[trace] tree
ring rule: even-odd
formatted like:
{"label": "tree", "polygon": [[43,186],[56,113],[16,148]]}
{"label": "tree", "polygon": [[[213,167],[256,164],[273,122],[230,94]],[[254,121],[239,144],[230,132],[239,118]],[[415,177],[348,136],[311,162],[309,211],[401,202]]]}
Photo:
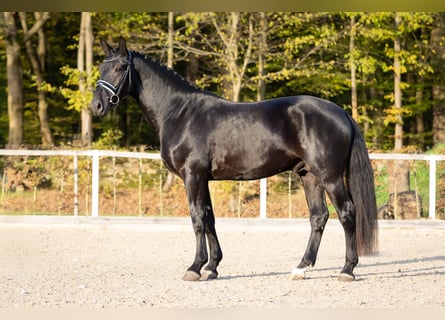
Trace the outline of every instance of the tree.
{"label": "tree", "polygon": [[[172,12],[168,12],[168,24],[167,47],[167,67],[173,69],[173,56],[174,52],[173,48],[174,32],[174,13]],[[174,182],[175,176],[172,172],[168,171],[166,180],[162,188],[163,192],[168,192],[171,188]]]}
{"label": "tree", "polygon": [[[444,13],[401,12],[345,13],[230,12],[154,13],[107,12],[103,13],[52,13],[40,31],[25,39],[26,35],[41,18],[30,13],[3,13],[2,49],[6,54],[1,57],[9,62],[4,64],[4,82],[9,81],[0,105],[2,123],[8,124],[8,143],[16,146],[26,143],[37,144],[41,138],[44,145],[44,119],[40,115],[40,101],[46,100],[54,144],[68,142],[81,131],[85,145],[92,141],[91,116],[86,108],[91,98],[91,91],[97,78],[98,61],[92,61],[92,37],[88,40],[88,34],[106,38],[113,43],[120,34],[127,38],[130,48],[166,64],[202,88],[234,100],[251,101],[288,95],[311,94],[334,101],[352,114],[362,127],[369,146],[382,150],[399,149],[401,141],[403,146],[415,145],[420,150],[445,141],[444,111],[445,107],[444,27]],[[157,141],[149,127],[145,125],[136,103],[131,99],[122,100],[122,106],[100,121],[93,121],[96,137],[118,127],[124,133],[119,142],[128,146],[140,144],[156,149]],[[64,85],[63,93],[68,99],[68,108],[58,90],[46,90]],[[40,48],[42,42],[46,40],[46,52]],[[102,54],[99,49],[96,53],[99,60]],[[65,83],[62,74],[69,76]],[[60,72],[61,65],[67,66]]]}
{"label": "tree", "polygon": [[401,64],[400,60],[401,48],[401,41],[400,36],[398,30],[400,28],[401,20],[400,12],[396,12],[394,17],[395,25],[394,48],[394,60],[393,64],[394,76],[394,96],[395,122],[394,145],[394,151],[400,151],[403,146],[403,120],[401,115],[402,103],[401,76]]}
{"label": "tree", "polygon": [[269,88],[278,88],[272,96],[309,94],[328,99],[341,95],[350,89],[350,79],[345,70],[345,64],[344,57],[348,48],[345,36],[349,34],[349,28],[344,28],[345,22],[336,15],[323,12],[319,13],[277,13],[272,16],[276,24],[269,34],[269,50],[268,59],[269,69],[267,78],[270,84]]}
{"label": "tree", "polygon": [[[38,96],[38,112],[40,124],[41,137],[43,146],[50,146],[54,145],[53,137],[51,132],[47,110],[48,106],[46,95],[47,88],[43,73],[45,69],[45,56],[46,52],[45,45],[45,35],[43,31],[43,26],[50,17],[49,12],[34,12],[35,21],[32,27],[28,29],[27,16],[25,12],[20,12],[19,14],[24,36],[23,41],[34,73]],[[36,33],[38,37],[37,51],[31,40]]]}
{"label": "tree", "polygon": [[[394,36],[394,58],[395,88],[394,97],[396,122],[395,127],[395,150],[400,150],[404,143],[409,143],[408,139],[402,137],[405,136],[404,130],[423,136],[424,127],[419,122],[425,109],[423,98],[424,82],[425,77],[432,72],[430,56],[431,46],[423,33],[431,28],[433,20],[431,13],[402,13],[396,12],[394,15],[396,28]],[[404,119],[413,118],[416,124],[413,128],[409,128],[410,120],[403,127]],[[402,99],[402,90],[405,96]],[[406,75],[402,80],[402,74]]]}
{"label": "tree", "polygon": [[[242,86],[247,66],[251,62],[253,35],[253,19],[250,13],[243,17],[240,12],[231,12],[229,13],[222,13],[217,16],[213,14],[210,15],[212,23],[223,46],[220,50],[224,53],[219,56],[221,65],[227,67],[227,73],[223,80],[229,84],[226,91],[231,100],[235,101],[239,101]],[[247,37],[247,44],[241,40]],[[247,30],[241,28],[247,24]]]}
{"label": "tree", "polygon": [[436,15],[432,32],[431,33],[431,37],[432,47],[434,51],[433,62],[435,70],[435,74],[438,76],[433,83],[432,89],[434,105],[433,106],[433,140],[435,144],[445,143],[445,81],[443,75],[445,72],[445,17],[442,13]]}
{"label": "tree", "polygon": [[20,46],[17,37],[17,29],[15,19],[16,13],[4,12],[5,25],[6,45],[7,69],[8,99],[9,132],[8,143],[8,148],[17,148],[24,143],[23,125],[24,121],[23,116],[24,99],[23,94],[23,73],[20,54]]}
{"label": "tree", "polygon": [[[401,49],[401,42],[399,29],[402,21],[402,17],[398,11],[394,15],[395,28],[394,43],[393,65],[394,75],[394,111],[395,121],[394,144],[394,151],[400,152],[403,146],[403,129],[402,106],[402,99],[401,78],[402,68],[400,59]],[[392,167],[389,166],[388,171],[390,174],[390,193],[395,194],[395,199],[397,202],[397,193],[410,190],[409,165],[406,161],[397,161],[393,161]]]}
{"label": "tree", "polygon": [[360,13],[357,20],[361,24],[358,33],[360,37],[356,39],[356,48],[360,50],[358,68],[361,78],[362,100],[359,104],[368,106],[366,113],[368,121],[373,121],[373,134],[374,145],[384,149],[400,150],[404,145],[410,143],[409,137],[414,135],[425,136],[425,127],[419,124],[413,129],[410,123],[420,121],[427,110],[429,103],[425,101],[429,95],[423,93],[426,87],[424,83],[425,77],[433,71],[429,62],[431,49],[423,33],[430,28],[432,18],[431,14],[402,12],[398,13],[384,12],[377,12],[372,14]]}
{"label": "tree", "polygon": [[254,17],[254,13],[226,12],[222,13],[204,12],[202,13],[188,13],[181,15],[178,19],[184,26],[181,33],[177,38],[177,45],[180,50],[188,55],[195,55],[200,58],[201,69],[205,70],[203,76],[197,81],[201,86],[209,87],[216,83],[218,87],[216,91],[230,100],[236,101],[240,100],[241,89],[246,83],[245,77],[249,63],[253,62]]}
{"label": "tree", "polygon": [[355,45],[356,29],[355,16],[353,13],[350,17],[350,32],[349,55],[350,74],[351,78],[351,102],[352,118],[357,121],[358,119],[358,113],[357,90],[356,68],[355,53]]}
{"label": "tree", "polygon": [[259,12],[259,21],[258,40],[257,38],[258,44],[258,71],[257,94],[257,101],[260,101],[266,99],[266,83],[264,78],[266,70],[266,55],[268,50],[267,45],[267,35],[268,31],[267,24],[267,15],[263,12]]}
{"label": "tree", "polygon": [[[92,74],[93,60],[93,49],[94,39],[93,35],[91,14],[88,12],[81,12],[81,20],[79,38],[79,42],[77,60],[77,69],[79,73],[79,90],[82,95],[91,97],[93,89],[91,83]],[[80,109],[81,115],[81,141],[82,145],[91,145],[93,133],[92,130],[92,115],[90,111],[88,103],[84,102]]]}
{"label": "tree", "polygon": [[81,136],[79,143],[84,146],[90,146],[93,140],[92,125],[92,115],[89,109],[89,104],[92,98],[94,85],[98,76],[97,69],[93,64],[93,47],[94,41],[92,27],[92,20],[90,12],[82,12],[80,15],[80,25],[79,29],[76,56],[76,68],[66,65],[61,68],[61,73],[67,77],[65,83],[66,87],[61,88],[61,93],[68,101],[68,109],[73,110],[79,115]]}

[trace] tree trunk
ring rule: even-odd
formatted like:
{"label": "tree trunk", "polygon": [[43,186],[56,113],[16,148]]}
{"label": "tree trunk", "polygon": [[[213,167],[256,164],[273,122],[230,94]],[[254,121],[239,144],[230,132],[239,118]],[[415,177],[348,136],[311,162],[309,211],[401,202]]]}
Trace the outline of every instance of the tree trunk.
{"label": "tree trunk", "polygon": [[[394,70],[394,104],[396,115],[395,131],[394,146],[394,151],[398,151],[402,149],[403,145],[403,120],[401,115],[402,105],[401,79],[401,70],[400,57],[401,47],[399,35],[395,35],[394,40],[394,60],[393,64]],[[395,16],[395,21],[396,31],[398,30],[401,20],[400,13],[396,11]]]}
{"label": "tree trunk", "polygon": [[351,100],[352,118],[357,121],[358,119],[358,112],[357,89],[356,72],[355,57],[355,34],[356,30],[355,25],[355,16],[351,14],[350,21],[350,29],[351,27],[350,36],[349,50],[350,58],[350,62],[349,60],[350,65],[351,87]]}
{"label": "tree trunk", "polygon": [[[394,70],[394,102],[396,122],[395,125],[394,151],[400,151],[403,147],[403,121],[401,113],[402,109],[401,73],[401,66],[400,59],[401,45],[399,36],[396,34],[394,38],[394,60],[393,64]],[[394,194],[394,214],[397,218],[400,209],[397,205],[397,195],[401,192],[410,190],[410,169],[408,161],[395,160],[389,162],[388,166],[389,182],[389,190],[390,194]],[[397,33],[397,31],[401,22],[401,17],[399,12],[395,12],[395,27]]]}
{"label": "tree trunk", "polygon": [[[94,40],[92,31],[91,14],[88,12],[82,12],[81,17],[81,22],[79,38],[79,44],[77,62],[79,72],[84,75],[79,78],[79,91],[85,94],[89,91],[93,90],[88,80],[92,73],[93,57],[93,44]],[[81,111],[81,144],[90,146],[92,142],[92,115],[88,105],[84,105]]]}
{"label": "tree trunk", "polygon": [[[45,40],[42,28],[44,24],[49,18],[49,13],[45,12],[44,13],[38,12],[34,13],[36,20],[34,26],[30,29],[28,29],[27,21],[25,12],[19,12],[22,28],[24,32],[24,38],[26,50],[36,79],[38,98],[38,113],[40,125],[41,137],[43,146],[50,146],[54,145],[53,137],[51,132],[47,110],[48,106],[46,99],[46,89],[44,88],[45,82],[43,74],[46,53],[44,44]],[[31,31],[38,34],[39,38],[38,53],[35,49],[31,40],[33,35]],[[36,29],[36,25],[40,25],[40,28]]]}
{"label": "tree trunk", "polygon": [[[38,105],[40,123],[42,136],[42,141],[43,145],[48,146],[54,145],[54,141],[50,126],[50,124],[47,110],[48,106],[46,98],[46,91],[43,87],[44,82],[42,82],[41,85],[38,85],[39,89],[39,107]],[[40,67],[40,73],[44,73],[45,69],[46,52],[46,48],[45,43],[46,43],[45,34],[42,27],[37,31],[38,37],[38,43],[36,51],[37,54],[38,64]],[[49,19],[49,14],[46,12],[43,13],[39,12],[35,12],[36,21],[45,21]]]}
{"label": "tree trunk", "polygon": [[173,46],[174,26],[174,13],[172,12],[168,12],[168,24],[167,45],[167,67],[171,69],[173,69]]}
{"label": "tree trunk", "polygon": [[[433,108],[433,141],[434,145],[445,143],[445,82],[443,77],[439,77],[437,82],[433,86],[432,90],[434,103]],[[445,47],[443,44],[443,39],[445,39],[445,23],[443,14],[437,14],[431,35],[431,41],[433,49],[436,53],[433,58],[433,63],[437,74],[443,74],[445,71]]]}
{"label": "tree trunk", "polygon": [[[173,69],[173,46],[174,24],[174,13],[172,12],[168,12],[168,24],[167,45],[167,67]],[[168,171],[167,173],[167,177],[162,187],[162,191],[167,192],[170,190],[173,185],[175,176],[172,172]]]}
{"label": "tree trunk", "polygon": [[257,101],[265,100],[266,96],[266,84],[264,80],[265,72],[265,54],[267,51],[267,18],[265,12],[260,12],[259,25],[260,31],[259,29],[258,50],[258,72],[257,95]]}
{"label": "tree trunk", "polygon": [[6,57],[7,65],[8,105],[9,129],[9,134],[7,148],[17,148],[24,143],[23,109],[24,107],[23,84],[23,72],[20,57],[20,47],[17,41],[17,30],[15,20],[15,14],[10,12],[4,12],[5,23],[6,25],[5,31],[6,45]]}
{"label": "tree trunk", "polygon": [[434,103],[433,108],[433,141],[434,145],[442,144],[445,143],[445,85],[438,83],[433,86],[433,99]]}
{"label": "tree trunk", "polygon": [[239,101],[242,84],[244,75],[251,56],[253,33],[254,35],[252,14],[249,14],[248,29],[248,34],[247,45],[243,51],[244,55],[242,59],[239,56],[239,47],[241,44],[240,30],[241,24],[240,22],[241,16],[240,12],[231,12],[227,19],[228,21],[226,25],[221,24],[212,16],[212,22],[224,46],[225,57],[223,62],[226,67],[227,65],[228,75],[224,85],[226,94],[225,95],[235,102]]}
{"label": "tree trunk", "polygon": [[232,100],[236,102],[239,101],[240,92],[241,88],[241,83],[240,76],[238,68],[238,40],[239,36],[238,31],[238,26],[240,18],[240,12],[231,12],[231,24],[229,40],[227,42],[227,49],[229,57],[229,69],[231,74],[231,78],[232,87],[231,85],[232,96]]}
{"label": "tree trunk", "polygon": [[[425,129],[424,124],[423,111],[419,111],[416,115],[416,133],[417,137],[416,142],[420,149],[423,150],[425,149]],[[416,91],[416,105],[419,106],[423,103],[423,93],[424,81],[423,77],[421,77],[417,80],[418,86],[418,87]]]}
{"label": "tree trunk", "polygon": [[[368,111],[366,107],[364,107],[362,112],[363,118],[364,116],[363,129],[363,134],[365,137],[367,136],[370,129],[370,123],[368,113]],[[367,96],[367,89],[363,86],[362,90],[361,91],[361,100],[363,105],[366,106],[368,97]]]}

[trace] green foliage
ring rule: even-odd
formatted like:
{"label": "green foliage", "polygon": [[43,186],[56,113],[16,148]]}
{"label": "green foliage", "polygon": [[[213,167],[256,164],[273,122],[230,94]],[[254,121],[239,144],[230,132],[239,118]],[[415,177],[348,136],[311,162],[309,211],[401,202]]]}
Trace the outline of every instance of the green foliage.
{"label": "green foliage", "polygon": [[[231,91],[237,82],[241,83],[240,101],[256,101],[259,76],[258,61],[261,49],[265,59],[265,74],[260,78],[266,82],[266,97],[270,98],[288,95],[311,94],[329,99],[349,110],[351,105],[350,62],[352,57],[357,71],[358,117],[369,146],[382,150],[392,149],[394,125],[398,115],[403,117],[406,144],[416,144],[423,139],[423,148],[432,146],[433,106],[435,102],[432,93],[432,86],[444,83],[443,64],[436,57],[437,48],[433,47],[431,40],[436,21],[443,21],[443,13],[400,12],[401,23],[395,28],[395,12],[269,12],[265,13],[267,42],[265,48],[260,48],[261,15],[255,12],[239,13],[239,22],[234,30],[232,23],[233,14],[226,12],[186,12],[174,14],[173,37],[173,62],[175,70],[196,84],[219,95],[231,97]],[[77,87],[83,78],[86,87],[93,88],[98,77],[97,67],[103,55],[97,40],[103,37],[115,44],[119,36],[125,36],[130,49],[146,54],[164,63],[167,59],[168,39],[168,13],[97,12],[92,14],[95,39],[95,59],[93,76],[88,78],[76,70],[80,13],[52,13],[44,28],[48,50],[45,72],[49,106],[48,111],[56,144],[66,144],[73,140],[80,131],[79,111],[87,106],[91,99],[91,89],[82,94]],[[113,144],[128,146],[142,144],[157,147],[158,143],[155,133],[144,122],[137,105],[129,98],[125,106],[104,119],[94,121],[95,138],[101,144],[107,141],[110,130],[115,129],[123,133],[119,139],[111,139]],[[30,66],[25,52],[23,52],[25,107],[25,144],[40,144],[40,131],[37,113],[37,98]],[[400,56],[402,76],[402,110],[393,108],[394,77],[393,72],[394,40],[398,36],[402,44]],[[0,145],[7,143],[7,107],[6,90],[0,91]],[[5,53],[0,58],[0,83],[6,87]],[[413,125],[419,115],[423,117],[424,132],[417,132]],[[354,49],[350,52],[351,17],[354,17]],[[4,51],[4,40],[0,45],[0,53]]]}
{"label": "green foliage", "polygon": [[61,87],[60,90],[61,94],[68,100],[67,110],[74,110],[78,112],[87,107],[92,99],[93,95],[93,90],[88,90],[85,92],[81,92],[78,87],[79,87],[79,83],[83,82],[86,88],[94,88],[96,83],[99,78],[99,71],[97,66],[94,66],[90,77],[87,72],[81,72],[77,69],[66,65],[61,68],[61,73],[66,76],[65,87]]}
{"label": "green foliage", "polygon": [[94,143],[94,147],[98,149],[110,149],[114,148],[119,145],[119,141],[122,137],[123,136],[123,132],[118,129],[108,129],[108,130],[102,133],[98,140]]}

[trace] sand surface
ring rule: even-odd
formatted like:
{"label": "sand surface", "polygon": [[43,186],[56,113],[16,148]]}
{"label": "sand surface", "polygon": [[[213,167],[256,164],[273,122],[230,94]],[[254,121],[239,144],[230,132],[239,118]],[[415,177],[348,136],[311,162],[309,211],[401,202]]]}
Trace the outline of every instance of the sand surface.
{"label": "sand surface", "polygon": [[195,239],[189,219],[128,218],[22,217],[0,216],[0,308],[34,307],[45,308],[100,308],[145,307],[168,308],[237,307],[272,308],[295,307],[313,308],[328,307],[364,307],[368,308],[445,307],[445,221],[381,221],[380,226],[380,250],[378,256],[362,257],[356,269],[357,282],[349,283],[338,282],[337,278],[344,261],[344,235],[338,220],[329,221],[320,249],[316,266],[307,273],[307,279],[299,281],[288,281],[290,270],[297,265],[304,251],[309,234],[308,220],[217,219],[217,229],[224,254],[219,270],[220,278],[212,281],[185,282],[180,279],[194,257]]}

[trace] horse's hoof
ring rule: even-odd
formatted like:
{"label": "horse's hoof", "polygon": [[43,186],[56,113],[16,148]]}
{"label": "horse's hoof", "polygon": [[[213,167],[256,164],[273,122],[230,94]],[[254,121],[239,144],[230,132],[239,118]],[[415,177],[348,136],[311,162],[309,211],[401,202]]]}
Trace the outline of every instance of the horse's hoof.
{"label": "horse's hoof", "polygon": [[341,273],[338,279],[339,281],[346,282],[350,282],[355,281],[355,276],[350,274],[345,273]]}
{"label": "horse's hoof", "polygon": [[305,274],[306,268],[294,268],[291,272],[289,279],[292,280],[301,280],[305,279]]}
{"label": "horse's hoof", "polygon": [[201,280],[212,280],[217,278],[218,277],[218,273],[216,271],[208,270],[204,269],[201,274]]}
{"label": "horse's hoof", "polygon": [[187,281],[196,281],[200,280],[201,276],[200,274],[193,271],[186,271],[186,272],[183,277],[182,280]]}

